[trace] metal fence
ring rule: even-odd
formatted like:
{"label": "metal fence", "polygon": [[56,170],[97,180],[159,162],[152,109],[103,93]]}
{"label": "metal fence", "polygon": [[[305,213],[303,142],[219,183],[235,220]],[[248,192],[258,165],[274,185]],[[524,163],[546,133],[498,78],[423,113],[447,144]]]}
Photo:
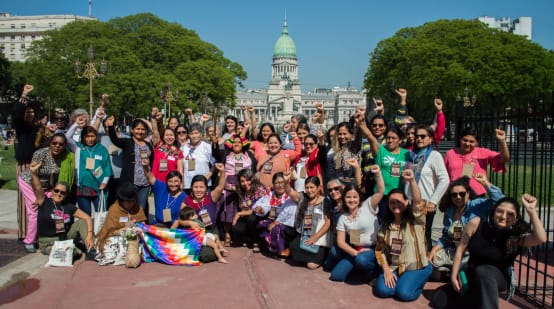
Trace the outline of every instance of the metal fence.
{"label": "metal fence", "polygon": [[[517,292],[539,307],[553,308],[554,264],[554,202],[553,198],[554,140],[554,103],[546,105],[541,102],[529,105],[525,110],[506,109],[489,113],[480,111],[478,107],[473,107],[464,108],[462,115],[464,125],[470,125],[476,128],[480,135],[480,146],[498,151],[498,144],[495,137],[495,128],[501,128],[505,130],[507,135],[507,142],[510,149],[511,158],[510,162],[506,164],[507,172],[503,174],[489,172],[490,181],[500,187],[507,196],[518,198],[525,192],[537,197],[539,215],[547,232],[548,240],[546,244],[530,249],[527,254],[520,255],[515,262],[517,285]],[[523,211],[523,218],[528,219]]]}

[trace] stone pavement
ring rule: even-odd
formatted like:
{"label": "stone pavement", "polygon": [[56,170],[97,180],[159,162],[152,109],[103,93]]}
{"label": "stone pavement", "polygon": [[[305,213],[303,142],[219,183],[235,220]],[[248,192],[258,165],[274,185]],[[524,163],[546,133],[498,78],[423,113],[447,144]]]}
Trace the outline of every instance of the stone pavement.
{"label": "stone pavement", "polygon": [[[179,308],[186,307],[221,308],[343,308],[351,307],[380,308],[386,307],[427,308],[432,291],[443,284],[431,282],[426,285],[422,296],[416,302],[402,303],[389,299],[380,299],[373,296],[370,286],[364,282],[339,283],[328,281],[328,274],[320,269],[312,271],[300,266],[291,265],[285,261],[252,253],[248,248],[232,248],[228,258],[230,264],[211,263],[196,267],[170,266],[156,263],[142,264],[138,269],[128,269],[123,266],[99,266],[94,262],[81,259],[71,268],[44,267],[47,258],[39,253],[29,254],[0,269],[0,305],[6,308],[73,308],[79,306],[90,308],[150,308],[154,307]],[[0,229],[15,230],[15,191],[0,191]],[[524,304],[513,305],[502,301],[501,308],[524,308]]]}

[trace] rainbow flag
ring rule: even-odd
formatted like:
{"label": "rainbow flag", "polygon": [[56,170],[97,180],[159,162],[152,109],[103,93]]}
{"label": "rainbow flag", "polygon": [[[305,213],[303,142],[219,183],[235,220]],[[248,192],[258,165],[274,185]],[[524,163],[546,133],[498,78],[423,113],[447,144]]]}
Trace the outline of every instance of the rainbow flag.
{"label": "rainbow flag", "polygon": [[180,229],[171,229],[158,227],[141,223],[136,223],[136,226],[143,232],[140,233],[143,244],[144,251],[143,258],[145,262],[159,262],[172,265],[200,266],[199,256],[204,236],[204,230]]}

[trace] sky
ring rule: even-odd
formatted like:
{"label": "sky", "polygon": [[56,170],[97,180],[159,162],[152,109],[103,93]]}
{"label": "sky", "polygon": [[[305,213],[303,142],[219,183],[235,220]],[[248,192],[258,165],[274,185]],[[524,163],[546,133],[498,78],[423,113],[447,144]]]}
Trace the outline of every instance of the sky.
{"label": "sky", "polygon": [[[348,84],[361,90],[371,53],[379,41],[393,36],[400,28],[418,26],[441,19],[473,19],[480,16],[507,17],[514,19],[521,16],[533,17],[533,41],[550,50],[554,50],[554,0],[515,1],[511,0],[468,0],[464,1],[414,0],[383,1],[365,0],[344,0],[340,1],[320,0],[201,0],[92,0],[92,15],[101,21],[146,12],[152,13],[165,20],[178,23],[187,28],[195,31],[202,39],[215,45],[223,52],[225,57],[242,65],[249,76],[244,85],[248,88],[267,88],[270,79],[273,48],[281,33],[283,21],[286,15],[289,33],[296,45],[299,68],[299,77],[303,92],[318,88],[344,87]],[[0,0],[0,12],[8,12],[14,15],[73,14],[89,16],[88,0]]]}

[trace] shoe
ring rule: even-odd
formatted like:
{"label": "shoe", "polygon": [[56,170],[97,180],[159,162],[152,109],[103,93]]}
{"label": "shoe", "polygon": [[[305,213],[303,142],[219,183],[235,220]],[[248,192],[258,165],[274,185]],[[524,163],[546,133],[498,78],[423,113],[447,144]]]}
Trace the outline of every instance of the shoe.
{"label": "shoe", "polygon": [[287,248],[285,249],[279,253],[279,256],[283,258],[288,258],[290,255],[290,250],[291,249]]}
{"label": "shoe", "polygon": [[259,253],[260,251],[259,245],[256,243],[254,243],[252,249],[253,252],[255,253]]}
{"label": "shoe", "polygon": [[231,247],[231,236],[229,235],[228,234],[225,238],[224,243],[224,247]]}
{"label": "shoe", "polygon": [[35,253],[36,251],[34,244],[24,244],[25,251],[28,253]]}

